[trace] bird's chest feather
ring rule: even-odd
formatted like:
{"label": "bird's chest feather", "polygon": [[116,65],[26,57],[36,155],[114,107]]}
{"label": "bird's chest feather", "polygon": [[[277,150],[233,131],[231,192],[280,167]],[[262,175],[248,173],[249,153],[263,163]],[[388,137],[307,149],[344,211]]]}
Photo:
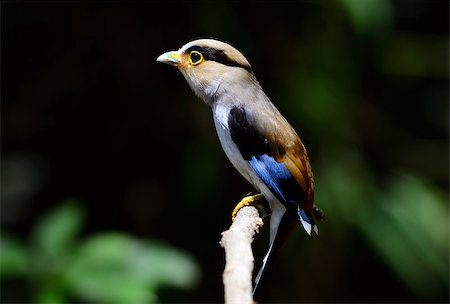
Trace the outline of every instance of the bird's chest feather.
{"label": "bird's chest feather", "polygon": [[254,178],[256,177],[253,172],[247,161],[243,158],[238,148],[232,139],[228,125],[228,118],[232,105],[215,105],[213,108],[213,113],[214,121],[218,136],[224,151],[227,156],[236,169],[251,183],[254,184]]}
{"label": "bird's chest feather", "polygon": [[213,113],[215,125],[223,150],[233,165],[247,181],[249,181],[255,188],[263,193],[271,205],[273,202],[278,201],[265,184],[250,166],[248,161],[244,159],[239,149],[232,139],[228,124],[229,114],[234,105],[232,104],[225,105],[217,105],[213,107]]}

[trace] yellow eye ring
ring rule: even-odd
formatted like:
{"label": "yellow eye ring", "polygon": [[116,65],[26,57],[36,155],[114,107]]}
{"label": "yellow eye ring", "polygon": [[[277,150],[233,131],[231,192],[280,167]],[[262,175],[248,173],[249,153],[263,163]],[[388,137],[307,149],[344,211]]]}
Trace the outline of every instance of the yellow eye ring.
{"label": "yellow eye ring", "polygon": [[204,59],[203,55],[199,52],[197,51],[193,51],[189,53],[188,59],[190,64],[193,65],[197,65],[201,63]]}

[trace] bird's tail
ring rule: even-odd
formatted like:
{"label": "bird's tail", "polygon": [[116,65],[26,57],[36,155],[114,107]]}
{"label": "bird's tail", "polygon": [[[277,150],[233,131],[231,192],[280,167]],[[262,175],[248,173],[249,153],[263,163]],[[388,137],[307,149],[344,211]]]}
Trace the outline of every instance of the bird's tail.
{"label": "bird's tail", "polygon": [[271,240],[269,248],[266,254],[263,259],[262,264],[255,278],[255,283],[253,291],[253,296],[255,297],[260,289],[263,277],[268,270],[270,266],[280,248],[285,242],[294,229],[298,226],[296,217],[292,216],[290,212],[285,212],[283,215],[275,235]]}
{"label": "bird's tail", "polygon": [[261,280],[262,277],[266,272],[268,268],[269,263],[268,263],[274,256],[274,248],[273,244],[270,246],[268,251],[264,257],[262,262],[262,266],[260,268],[256,277],[255,278],[255,284],[253,290],[253,296],[256,296],[257,292],[259,291],[260,285],[262,281]]}
{"label": "bird's tail", "polygon": [[318,228],[315,224],[314,220],[311,214],[311,212],[308,212],[303,209],[302,210],[299,206],[297,214],[298,215],[298,219],[302,225],[305,231],[306,231],[310,236],[313,230],[317,235],[318,233]]}
{"label": "bird's tail", "polygon": [[[280,248],[285,242],[294,229],[297,227],[299,220],[303,227],[310,236],[313,230],[318,235],[318,228],[315,224],[312,213],[316,219],[320,221],[326,221],[326,218],[323,212],[315,205],[312,210],[308,212],[303,209],[299,208],[297,213],[297,217],[290,212],[285,212],[282,216],[275,235],[271,239],[269,249],[264,257],[262,264],[255,279],[255,283],[253,291],[253,296],[256,296],[260,288],[263,277],[272,263],[271,262],[275,257]],[[274,216],[273,212],[271,216]]]}

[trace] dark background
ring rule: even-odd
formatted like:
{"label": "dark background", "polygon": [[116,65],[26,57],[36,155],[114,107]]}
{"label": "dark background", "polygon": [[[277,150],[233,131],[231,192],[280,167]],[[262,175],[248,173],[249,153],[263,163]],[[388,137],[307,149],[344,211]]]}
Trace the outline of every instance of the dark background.
{"label": "dark background", "polygon": [[[221,275],[225,261],[219,243],[220,233],[230,225],[230,213],[237,201],[252,189],[228,162],[217,139],[208,106],[194,96],[182,76],[172,69],[154,62],[158,55],[200,37],[210,37],[229,42],[246,56],[266,93],[299,133],[308,149],[316,179],[316,203],[326,212],[329,222],[319,225],[320,235],[311,239],[300,228],[291,236],[267,278],[259,300],[263,302],[449,302],[448,211],[448,110],[448,1],[416,1],[360,0],[316,1],[241,2],[103,2],[3,1],[1,7],[1,222],[3,239],[14,239],[20,249],[11,256],[13,261],[22,260],[20,271],[2,271],[2,302],[46,302],[36,281],[57,281],[64,276],[64,269],[51,274],[33,269],[34,254],[29,245],[42,218],[66,200],[71,200],[86,216],[73,245],[74,251],[83,239],[109,231],[116,231],[138,240],[159,240],[191,254],[202,275],[192,287],[183,289],[162,285],[156,289],[158,302],[222,302],[223,298]],[[63,301],[104,301],[100,298],[63,286],[51,290]],[[256,258],[260,259],[266,247],[267,238],[265,229],[255,244]]]}

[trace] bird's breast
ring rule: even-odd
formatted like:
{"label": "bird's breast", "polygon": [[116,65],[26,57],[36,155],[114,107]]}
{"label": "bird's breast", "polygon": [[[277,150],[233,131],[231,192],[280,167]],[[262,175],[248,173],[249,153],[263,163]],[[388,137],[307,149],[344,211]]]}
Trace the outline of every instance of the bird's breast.
{"label": "bird's breast", "polygon": [[258,176],[248,163],[243,157],[239,149],[233,141],[228,125],[228,118],[230,110],[234,106],[231,104],[222,106],[220,105],[214,105],[213,110],[214,122],[220,142],[225,153],[233,165],[245,179],[249,182],[259,191],[263,193],[270,205],[278,201],[262,180]]}
{"label": "bird's breast", "polygon": [[241,175],[251,183],[254,184],[253,176],[254,174],[252,170],[247,161],[245,161],[240,152],[238,148],[232,139],[231,136],[228,125],[228,117],[231,107],[232,106],[227,106],[215,105],[213,108],[213,113],[214,121],[216,129],[220,142],[225,153],[235,168],[239,171]]}

